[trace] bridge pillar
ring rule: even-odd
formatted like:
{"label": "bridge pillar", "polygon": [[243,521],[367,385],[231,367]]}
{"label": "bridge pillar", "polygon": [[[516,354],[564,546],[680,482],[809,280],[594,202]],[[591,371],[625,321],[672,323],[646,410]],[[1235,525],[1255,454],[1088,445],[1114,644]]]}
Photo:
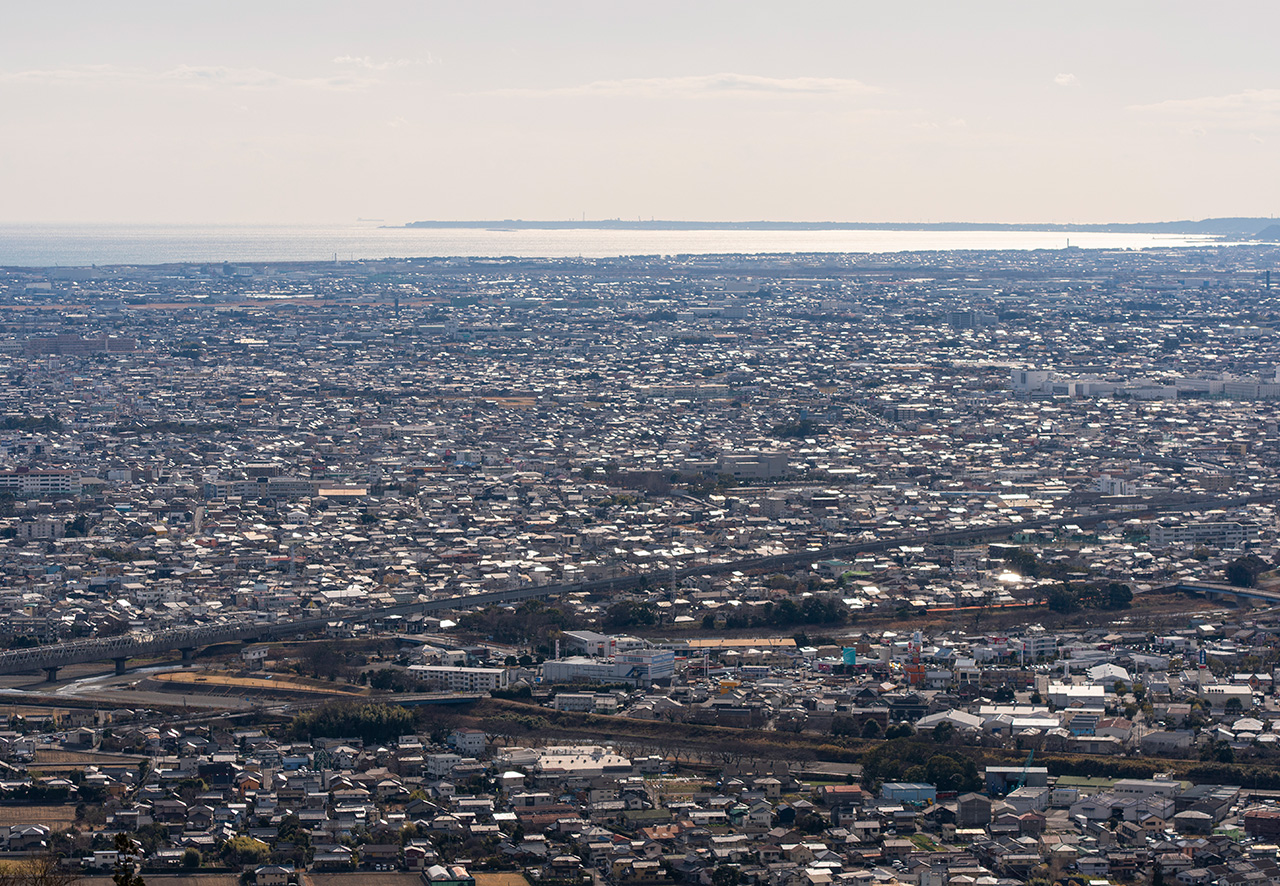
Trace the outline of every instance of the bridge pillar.
{"label": "bridge pillar", "polygon": [[127,667],[128,657],[117,657],[113,659],[115,666],[115,675],[124,675],[127,671]]}
{"label": "bridge pillar", "polygon": [[191,647],[180,649],[181,655],[181,660],[184,662],[189,662],[193,660],[195,649]]}
{"label": "bridge pillar", "polygon": [[52,683],[57,681],[57,676],[60,666],[48,666],[43,668],[46,674],[46,682]]}

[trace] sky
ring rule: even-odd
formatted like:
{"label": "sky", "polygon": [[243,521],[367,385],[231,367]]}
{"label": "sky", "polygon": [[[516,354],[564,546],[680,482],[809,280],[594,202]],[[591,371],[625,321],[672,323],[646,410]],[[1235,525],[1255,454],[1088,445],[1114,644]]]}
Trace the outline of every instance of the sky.
{"label": "sky", "polygon": [[1271,215],[1280,210],[1280,52],[1280,2],[1123,2],[767,2],[605,2],[432,2],[220,1],[216,2],[6,2],[0,17],[0,222],[343,223],[355,220],[641,218],[708,220],[1099,222]]}

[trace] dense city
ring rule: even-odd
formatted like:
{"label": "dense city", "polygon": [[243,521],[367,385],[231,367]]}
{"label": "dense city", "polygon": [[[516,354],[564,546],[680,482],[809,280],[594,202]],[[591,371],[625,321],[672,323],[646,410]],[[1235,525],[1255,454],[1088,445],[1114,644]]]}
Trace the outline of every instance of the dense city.
{"label": "dense city", "polygon": [[0,702],[0,867],[52,886],[141,886],[332,886],[359,872],[373,886],[984,886],[1023,884],[1254,884],[1280,882],[1280,280],[1280,246],[1257,244],[1180,249],[630,257],[614,259],[403,259],[0,269]]}

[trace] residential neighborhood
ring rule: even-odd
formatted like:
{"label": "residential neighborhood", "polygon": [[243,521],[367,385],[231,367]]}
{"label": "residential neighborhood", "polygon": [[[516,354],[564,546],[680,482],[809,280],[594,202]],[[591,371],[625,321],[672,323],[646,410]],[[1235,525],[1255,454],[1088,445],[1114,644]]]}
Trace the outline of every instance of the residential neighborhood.
{"label": "residential neighborhood", "polygon": [[153,886],[325,886],[357,872],[393,886],[806,886],[1150,883],[1249,884],[1280,880],[1280,652],[1280,308],[1270,291],[1273,245],[1180,249],[576,259],[445,259],[0,269],[0,727],[0,863],[48,863],[90,883],[134,869]]}

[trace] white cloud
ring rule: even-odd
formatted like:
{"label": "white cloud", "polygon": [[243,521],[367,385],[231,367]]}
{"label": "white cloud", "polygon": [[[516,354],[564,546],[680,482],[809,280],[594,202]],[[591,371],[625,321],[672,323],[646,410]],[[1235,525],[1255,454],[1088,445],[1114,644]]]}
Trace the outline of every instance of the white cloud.
{"label": "white cloud", "polygon": [[1197,127],[1203,130],[1216,129],[1242,130],[1246,131],[1273,130],[1280,128],[1280,89],[1248,89],[1235,93],[1189,99],[1174,99],[1151,104],[1131,106],[1130,110],[1155,120],[1171,122],[1180,128]]}
{"label": "white cloud", "polygon": [[307,88],[347,90],[361,88],[376,82],[367,77],[349,76],[307,78],[289,76],[263,69],[216,66],[182,65],[163,71],[107,65],[0,72],[0,85],[111,87],[127,85],[140,86],[165,86],[246,89]]}
{"label": "white cloud", "polygon": [[166,81],[199,86],[223,86],[242,89],[266,89],[288,87],[301,87],[327,89],[353,89],[369,85],[373,81],[367,78],[351,77],[333,77],[305,78],[291,77],[267,70],[251,68],[231,68],[219,66],[197,66],[181,65],[159,75]]}
{"label": "white cloud", "polygon": [[1078,82],[1077,77],[1071,73],[1059,73],[1053,78],[1053,82],[1060,86],[1070,86]]}
{"label": "white cloud", "polygon": [[968,129],[968,122],[963,118],[952,117],[943,122],[929,120],[917,122],[912,124],[913,128],[925,130],[960,129]]}
{"label": "white cloud", "polygon": [[67,85],[102,84],[139,78],[144,73],[139,69],[125,68],[109,65],[87,65],[53,69],[40,69],[12,72],[0,72],[0,84],[35,85]]}
{"label": "white cloud", "polygon": [[730,96],[760,97],[771,96],[842,96],[875,94],[881,90],[853,79],[809,77],[779,78],[730,73],[664,78],[635,78],[597,81],[574,86],[541,89],[517,88],[495,90],[489,94],[538,97],[571,96],[602,97],[683,98],[694,99]]}
{"label": "white cloud", "polygon": [[439,60],[429,53],[425,58],[401,58],[379,61],[366,56],[343,55],[333,59],[334,64],[350,66],[363,70],[382,71],[404,68],[439,64]]}

